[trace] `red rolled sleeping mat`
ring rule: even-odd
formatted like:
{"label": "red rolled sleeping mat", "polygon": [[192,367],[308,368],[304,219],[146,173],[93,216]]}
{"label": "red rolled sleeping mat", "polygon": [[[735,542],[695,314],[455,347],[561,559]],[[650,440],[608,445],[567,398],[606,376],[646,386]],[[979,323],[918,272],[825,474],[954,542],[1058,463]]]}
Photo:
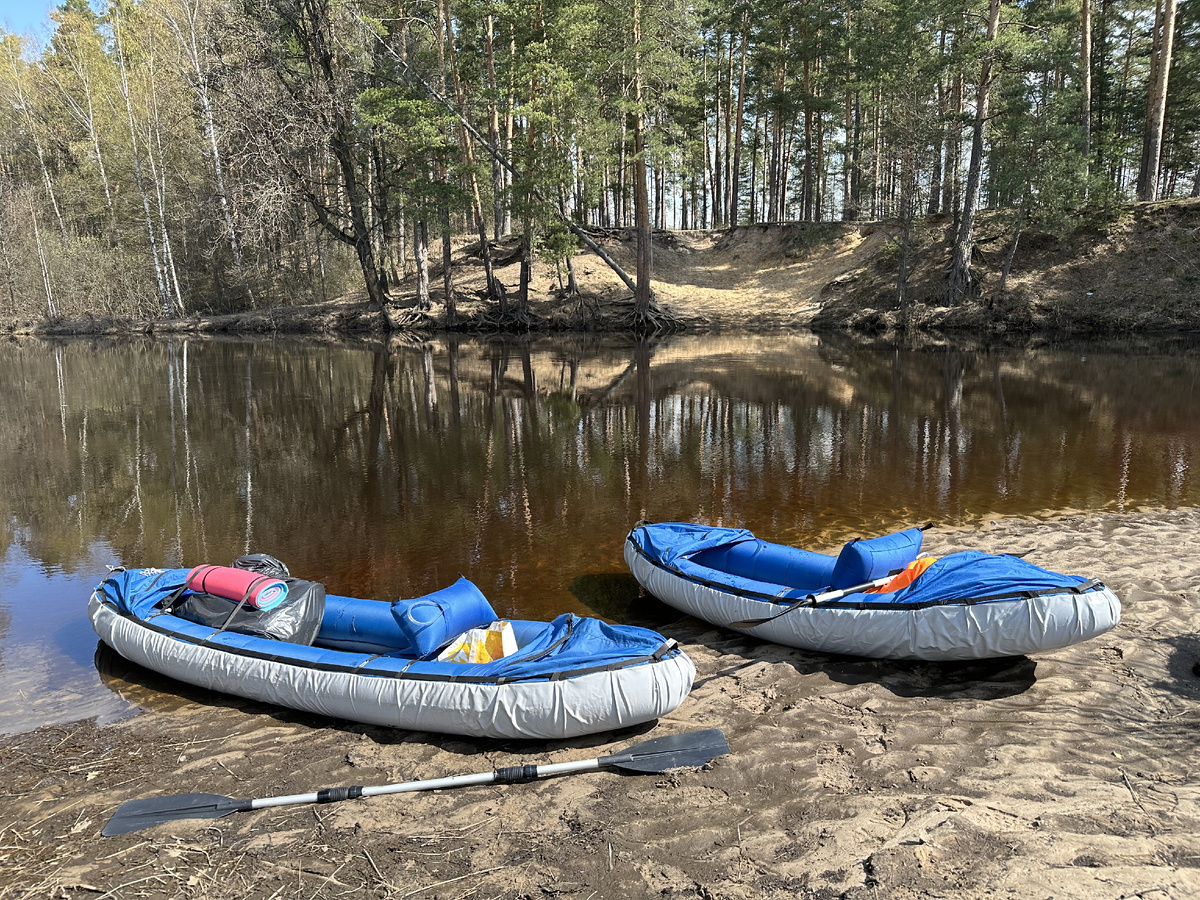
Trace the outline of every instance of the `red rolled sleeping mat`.
{"label": "red rolled sleeping mat", "polygon": [[277,607],[287,597],[288,587],[283,580],[254,572],[225,566],[203,565],[190,570],[184,586],[191,591],[206,593],[238,603],[245,599],[247,606],[264,611]]}

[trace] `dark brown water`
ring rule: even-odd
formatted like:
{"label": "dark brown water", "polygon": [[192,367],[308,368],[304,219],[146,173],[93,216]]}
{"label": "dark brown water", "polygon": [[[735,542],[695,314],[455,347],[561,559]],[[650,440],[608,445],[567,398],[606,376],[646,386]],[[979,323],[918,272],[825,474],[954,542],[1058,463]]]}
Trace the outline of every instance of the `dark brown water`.
{"label": "dark brown water", "polygon": [[384,351],[270,343],[8,344],[0,357],[0,733],[88,716],[117,717],[131,706],[102,682],[93,659],[97,643],[84,614],[88,593],[109,564],[172,566],[229,562],[245,551],[270,552],[335,593],[384,598],[425,593],[463,574],[476,581],[503,615],[544,618],[566,610],[622,617],[631,597],[620,552],[624,534],[640,518],[746,525],[764,537],[825,550],[857,536],[922,522],[971,523],[990,516],[1196,504],[1200,498],[1194,458],[1200,435],[1200,362],[1190,350],[1128,347],[974,351],[891,351],[796,337],[706,336],[639,345],[624,340],[445,341]]}

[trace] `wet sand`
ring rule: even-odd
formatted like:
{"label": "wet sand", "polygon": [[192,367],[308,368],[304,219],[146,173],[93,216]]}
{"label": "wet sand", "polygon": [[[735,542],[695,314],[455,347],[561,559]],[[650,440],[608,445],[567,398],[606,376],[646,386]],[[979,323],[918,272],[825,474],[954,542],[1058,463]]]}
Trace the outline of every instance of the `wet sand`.
{"label": "wet sand", "polygon": [[[1161,900],[1200,895],[1200,679],[1196,675],[1200,511],[1191,509],[991,521],[979,530],[934,529],[926,537],[927,550],[1035,551],[1027,558],[1050,569],[1098,576],[1117,591],[1125,606],[1121,626],[1093,641],[1036,657],[956,664],[902,663],[823,656],[771,645],[679,617],[652,600],[640,602],[638,620],[679,639],[699,667],[695,690],[678,710],[651,727],[563,743],[482,741],[348,725],[214,695],[151,676],[103,653],[97,655],[107,685],[148,709],[136,718],[99,729],[87,722],[50,728],[0,741],[0,897],[188,897],[603,898],[1076,898]],[[599,771],[523,785],[468,789],[237,814],[222,820],[179,822],[120,837],[101,838],[98,831],[119,803],[137,797],[194,790],[249,797],[485,771],[497,766],[591,758],[651,736],[706,727],[722,727],[734,752],[700,769],[647,777]]]}

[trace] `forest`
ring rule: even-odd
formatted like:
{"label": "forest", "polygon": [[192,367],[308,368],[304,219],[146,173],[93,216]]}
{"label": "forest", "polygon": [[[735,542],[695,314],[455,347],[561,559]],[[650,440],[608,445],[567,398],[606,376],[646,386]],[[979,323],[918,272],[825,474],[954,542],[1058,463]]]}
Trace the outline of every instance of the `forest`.
{"label": "forest", "polygon": [[[996,210],[1009,235],[1008,261],[1029,228],[1057,234],[1131,203],[1200,195],[1200,9],[1170,0],[610,0],[68,0],[51,14],[53,34],[43,48],[14,33],[0,35],[0,314],[12,320],[172,317],[303,304],[357,291],[393,325],[408,311],[437,309],[444,325],[457,322],[454,248],[471,244],[486,273],[487,297],[500,323],[528,324],[530,272],[536,259],[565,273],[561,295],[574,290],[572,257],[586,246],[622,279],[643,318],[652,309],[653,233],[673,229],[725,229],[754,223],[887,221],[895,224],[898,303],[903,304],[912,228],[932,215],[947,219],[954,246],[944,291],[948,305],[980,301],[972,254],[980,210]],[[636,268],[628,273],[603,247],[618,232],[636,242]],[[498,256],[520,259],[520,281],[507,288],[492,268]]]}

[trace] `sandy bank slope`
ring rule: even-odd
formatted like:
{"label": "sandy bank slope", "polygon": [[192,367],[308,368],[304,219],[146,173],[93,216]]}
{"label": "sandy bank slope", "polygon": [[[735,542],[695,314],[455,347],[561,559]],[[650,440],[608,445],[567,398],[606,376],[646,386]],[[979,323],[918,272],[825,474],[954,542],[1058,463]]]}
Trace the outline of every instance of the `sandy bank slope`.
{"label": "sandy bank slope", "polygon": [[151,713],[107,729],[67,726],[13,739],[0,746],[5,800],[0,835],[0,896],[47,896],[60,884],[69,896],[159,897],[388,896],[425,898],[848,897],[1180,898],[1200,895],[1200,772],[1195,759],[1200,723],[1200,681],[1190,671],[1200,652],[1195,630],[1200,557],[1190,552],[1200,512],[1185,510],[994,522],[978,532],[931,531],[927,549],[1029,550],[1039,565],[1102,576],[1126,601],[1120,628],[1089,643],[1035,658],[946,665],[833,659],[755,642],[643,604],[649,621],[682,639],[701,670],[693,696],[651,734],[720,725],[735,751],[706,769],[663,777],[594,773],[539,783],[246,814],[214,823],[181,823],[115,839],[98,839],[97,830],[118,801],[147,794],[197,790],[245,796],[474,771],[498,765],[582,758],[636,741],[638,734],[600,736],[599,742],[523,746],[353,728],[170,687],[116,665],[107,669],[109,685],[152,707]]}

